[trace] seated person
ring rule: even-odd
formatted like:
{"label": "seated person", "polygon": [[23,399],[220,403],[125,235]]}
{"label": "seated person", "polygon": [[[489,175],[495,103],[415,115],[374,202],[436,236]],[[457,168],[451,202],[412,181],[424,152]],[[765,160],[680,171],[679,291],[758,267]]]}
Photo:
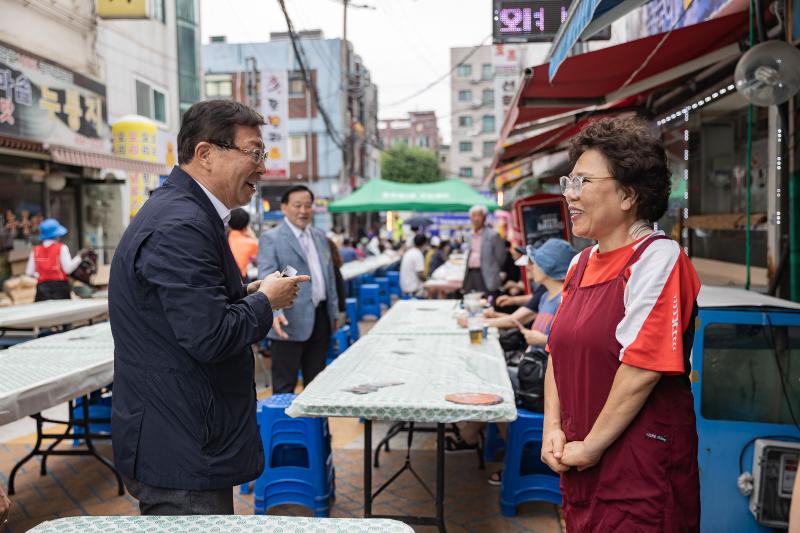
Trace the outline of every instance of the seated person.
{"label": "seated person", "polygon": [[425,263],[424,255],[427,244],[427,238],[424,234],[419,234],[414,237],[414,246],[404,252],[400,265],[399,273],[400,289],[405,293],[417,297],[425,297],[424,282],[426,279],[424,271]]}
{"label": "seated person", "polygon": [[[570,263],[576,252],[569,243],[561,239],[550,239],[536,249],[529,247],[527,253],[528,262],[526,269],[527,276],[546,291],[540,296],[535,321],[530,328],[518,327],[523,335],[528,346],[545,346],[552,322],[560,304],[563,285]],[[448,437],[446,449],[450,451],[456,451],[474,449],[480,446],[481,432],[486,423],[466,423],[459,426],[460,436],[455,439]],[[502,473],[498,472],[488,479],[490,484],[500,484]],[[512,382],[516,380],[516,369],[508,368]],[[490,319],[494,321],[511,320],[511,315]],[[505,434],[505,424],[499,424],[501,434]]]}

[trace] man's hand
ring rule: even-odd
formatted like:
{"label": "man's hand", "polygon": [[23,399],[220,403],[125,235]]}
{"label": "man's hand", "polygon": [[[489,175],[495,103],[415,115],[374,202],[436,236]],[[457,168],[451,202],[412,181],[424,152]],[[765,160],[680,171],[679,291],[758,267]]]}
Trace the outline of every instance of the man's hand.
{"label": "man's hand", "polygon": [[288,320],[285,316],[281,314],[274,317],[273,321],[272,330],[280,337],[284,339],[289,339],[288,334],[281,327],[289,324]]}
{"label": "man's hand", "polygon": [[0,488],[0,527],[4,526],[9,515],[12,503],[6,494],[1,485]]}
{"label": "man's hand", "polygon": [[562,464],[576,467],[580,471],[590,468],[598,463],[602,456],[603,450],[596,449],[588,445],[586,441],[574,441],[566,444],[563,449],[563,453],[561,459]]}
{"label": "man's hand", "polygon": [[568,471],[570,466],[565,465],[562,461],[562,457],[566,442],[566,436],[560,427],[544,428],[541,452],[541,460],[556,473],[562,473]]}
{"label": "man's hand", "polygon": [[310,277],[305,275],[290,277],[283,277],[277,272],[266,277],[262,280],[258,290],[267,296],[273,310],[291,307],[299,291],[298,283],[310,281]]}
{"label": "man's hand", "polygon": [[492,307],[485,310],[484,309],[483,316],[486,318],[497,318],[501,315]]}
{"label": "man's hand", "polygon": [[261,284],[261,280],[255,280],[257,281],[250,282],[247,286],[247,295],[249,295],[253,294],[258,291]]}
{"label": "man's hand", "polygon": [[459,315],[461,316],[458,316],[457,321],[458,325],[462,328],[466,328],[468,325],[468,321],[467,316],[463,315]]}
{"label": "man's hand", "polygon": [[501,295],[496,299],[495,303],[497,307],[504,307],[512,304],[511,296],[507,295]]}

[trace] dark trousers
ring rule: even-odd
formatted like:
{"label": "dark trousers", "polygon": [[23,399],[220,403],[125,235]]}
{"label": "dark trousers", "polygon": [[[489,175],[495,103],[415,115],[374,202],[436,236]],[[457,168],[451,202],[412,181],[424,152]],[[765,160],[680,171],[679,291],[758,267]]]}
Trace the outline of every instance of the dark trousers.
{"label": "dark trousers", "polygon": [[45,281],[37,284],[35,299],[36,302],[41,301],[71,299],[71,288],[68,281]]}
{"label": "dark trousers", "polygon": [[307,386],[324,368],[331,335],[331,326],[325,302],[320,302],[315,311],[315,321],[311,336],[308,340],[303,342],[276,340],[271,340],[270,349],[272,361],[271,369],[273,394],[288,393],[293,393],[297,383],[298,371],[302,368],[304,385]]}
{"label": "dark trousers", "polygon": [[140,515],[176,516],[185,515],[234,515],[233,498],[233,487],[219,490],[193,490],[171,489],[150,486],[135,480],[124,478],[124,483],[130,494],[139,501]]}
{"label": "dark trousers", "polygon": [[465,275],[462,290],[465,295],[471,292],[477,292],[486,293],[488,291],[483,279],[480,268],[468,268]]}

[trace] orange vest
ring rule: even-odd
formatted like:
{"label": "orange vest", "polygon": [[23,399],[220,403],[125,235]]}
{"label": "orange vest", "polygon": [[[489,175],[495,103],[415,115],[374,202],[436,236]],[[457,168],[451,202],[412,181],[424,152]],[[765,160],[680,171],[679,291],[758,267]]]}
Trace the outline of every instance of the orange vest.
{"label": "orange vest", "polygon": [[55,243],[46,248],[44,245],[38,245],[34,247],[34,261],[39,283],[49,281],[67,281],[68,277],[64,272],[61,266],[60,259],[61,250],[63,243]]}

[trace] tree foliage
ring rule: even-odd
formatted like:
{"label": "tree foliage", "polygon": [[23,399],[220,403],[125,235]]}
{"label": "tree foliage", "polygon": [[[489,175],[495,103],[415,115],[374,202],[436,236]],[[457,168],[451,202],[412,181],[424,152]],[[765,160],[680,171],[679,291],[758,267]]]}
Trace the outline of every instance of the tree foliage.
{"label": "tree foliage", "polygon": [[381,177],[386,180],[404,183],[427,183],[441,181],[444,177],[438,163],[437,155],[428,150],[414,147],[410,148],[404,145],[398,145],[384,151],[381,155]]}

